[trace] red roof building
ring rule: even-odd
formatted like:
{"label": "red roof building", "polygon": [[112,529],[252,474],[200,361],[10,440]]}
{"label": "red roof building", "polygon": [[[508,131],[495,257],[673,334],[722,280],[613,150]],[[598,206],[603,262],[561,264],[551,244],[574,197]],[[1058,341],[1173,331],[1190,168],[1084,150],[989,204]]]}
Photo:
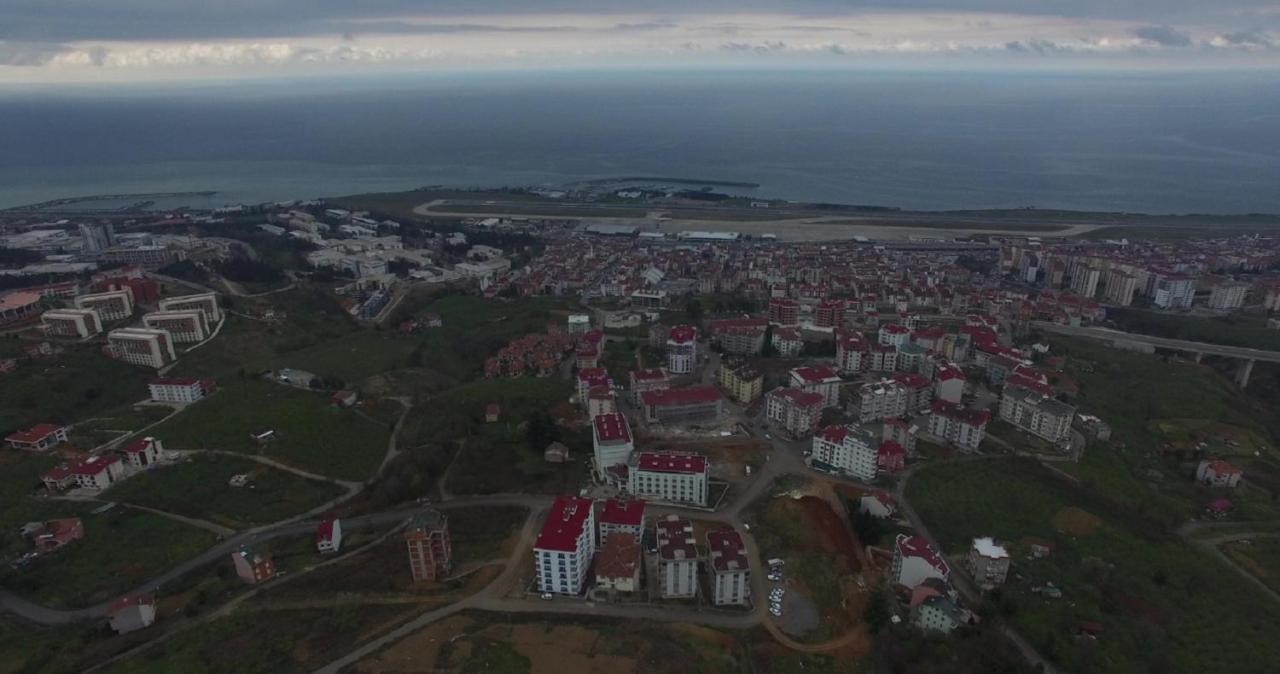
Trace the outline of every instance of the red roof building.
{"label": "red roof building", "polygon": [[42,423],[25,430],[13,433],[6,437],[6,442],[11,448],[28,451],[45,451],[54,447],[61,443],[66,442],[68,435],[67,428],[52,424]]}

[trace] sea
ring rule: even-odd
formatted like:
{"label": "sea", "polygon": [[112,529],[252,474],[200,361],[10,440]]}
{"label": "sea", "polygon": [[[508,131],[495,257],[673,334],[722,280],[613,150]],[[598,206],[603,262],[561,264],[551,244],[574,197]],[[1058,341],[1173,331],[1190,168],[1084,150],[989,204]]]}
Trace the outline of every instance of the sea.
{"label": "sea", "polygon": [[215,191],[213,196],[182,198],[193,207],[300,199],[436,185],[465,187],[560,186],[578,181],[629,176],[655,176],[756,183],[748,193],[762,197],[922,209],[1039,208],[1160,213],[1280,213],[1280,72],[1181,73],[1107,72],[1103,73],[736,71],[707,72],[585,71],[403,74],[363,77],[0,88],[0,207],[97,194]]}

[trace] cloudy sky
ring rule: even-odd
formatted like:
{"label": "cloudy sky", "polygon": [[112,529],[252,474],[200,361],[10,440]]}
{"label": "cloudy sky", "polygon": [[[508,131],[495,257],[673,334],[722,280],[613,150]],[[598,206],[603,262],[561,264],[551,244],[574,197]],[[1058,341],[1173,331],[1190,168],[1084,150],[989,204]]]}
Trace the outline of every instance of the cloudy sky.
{"label": "cloudy sky", "polygon": [[1280,68],[1280,3],[1275,0],[793,0],[784,3],[753,0],[651,0],[645,3],[595,0],[0,0],[0,82],[130,81],[271,76],[322,73],[545,68],[914,67],[1203,69],[1208,68]]}

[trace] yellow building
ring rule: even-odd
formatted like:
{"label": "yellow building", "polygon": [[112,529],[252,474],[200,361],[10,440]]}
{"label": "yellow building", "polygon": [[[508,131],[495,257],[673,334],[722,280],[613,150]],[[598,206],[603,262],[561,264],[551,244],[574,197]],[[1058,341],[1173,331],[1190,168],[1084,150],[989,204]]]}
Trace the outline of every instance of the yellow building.
{"label": "yellow building", "polygon": [[740,404],[748,405],[761,397],[763,386],[763,377],[761,373],[749,365],[728,360],[722,360],[718,372],[718,381],[730,399]]}

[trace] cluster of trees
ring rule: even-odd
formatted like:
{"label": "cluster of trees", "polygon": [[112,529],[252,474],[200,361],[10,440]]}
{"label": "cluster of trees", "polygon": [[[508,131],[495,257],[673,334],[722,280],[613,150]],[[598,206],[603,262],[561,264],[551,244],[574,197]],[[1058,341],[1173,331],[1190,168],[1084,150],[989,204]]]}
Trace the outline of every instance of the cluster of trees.
{"label": "cluster of trees", "polygon": [[269,264],[246,258],[232,258],[216,264],[215,268],[223,277],[236,282],[246,282],[266,284],[278,283],[284,279],[282,272],[277,268]]}

